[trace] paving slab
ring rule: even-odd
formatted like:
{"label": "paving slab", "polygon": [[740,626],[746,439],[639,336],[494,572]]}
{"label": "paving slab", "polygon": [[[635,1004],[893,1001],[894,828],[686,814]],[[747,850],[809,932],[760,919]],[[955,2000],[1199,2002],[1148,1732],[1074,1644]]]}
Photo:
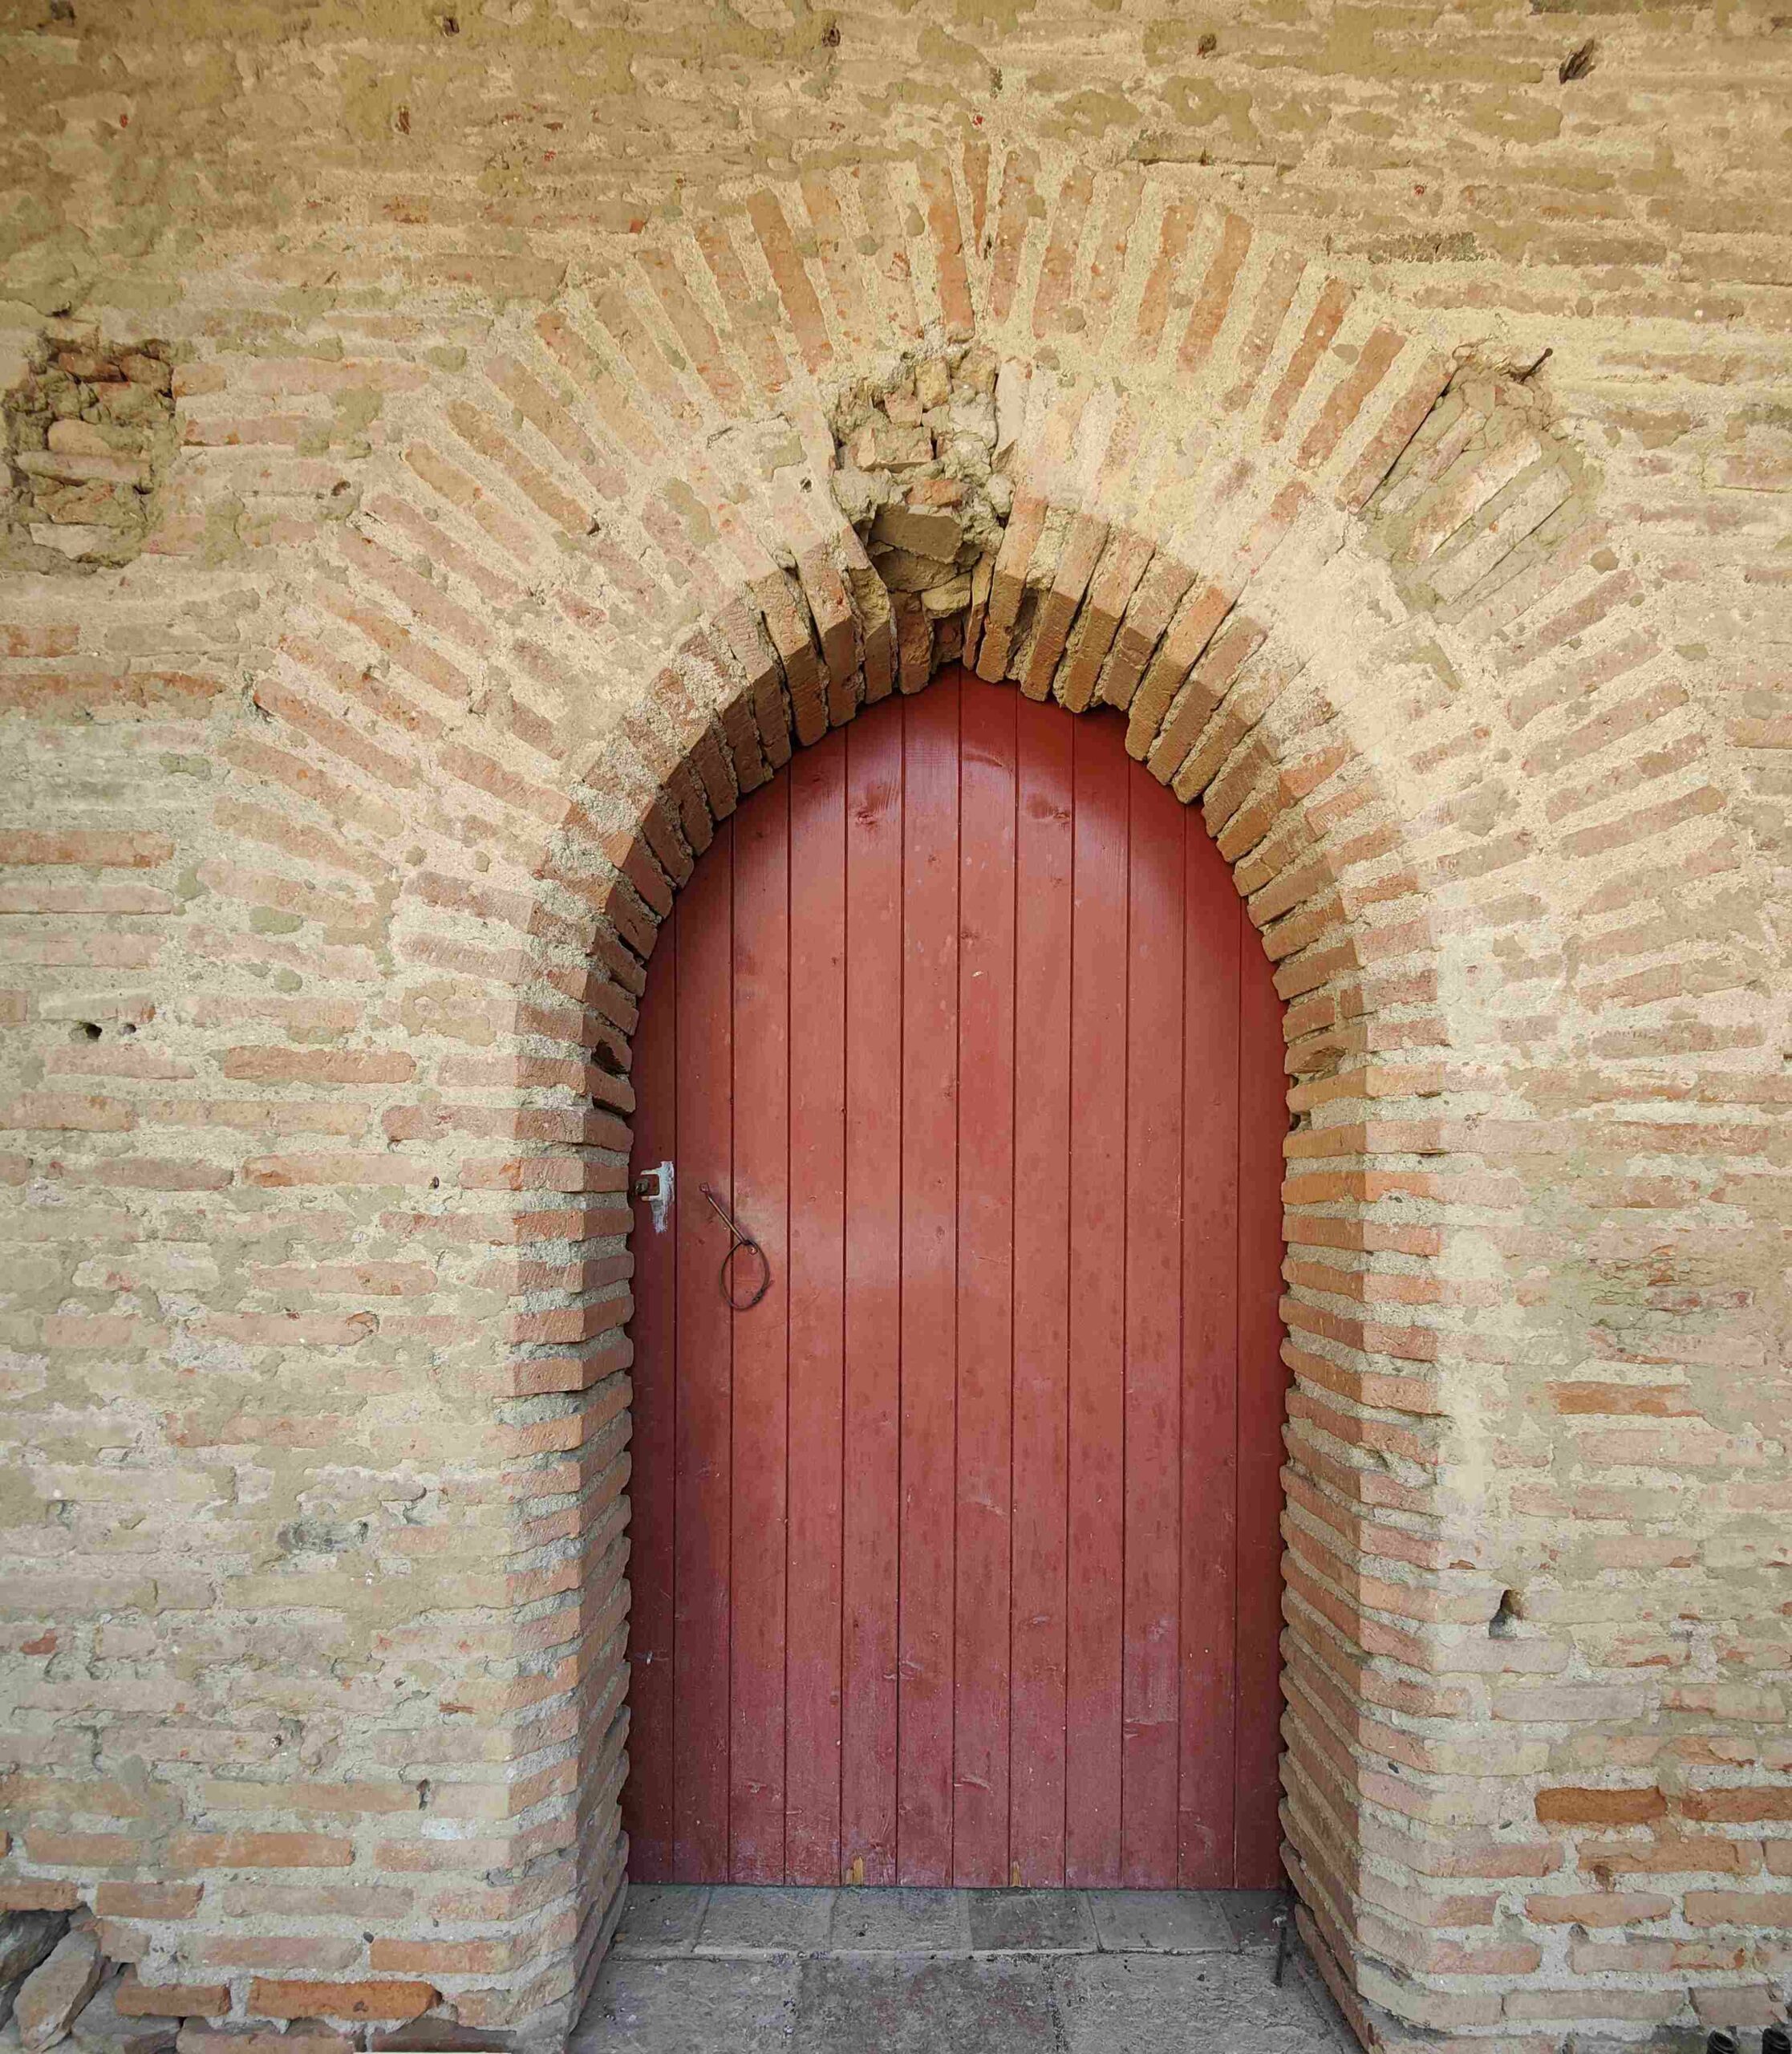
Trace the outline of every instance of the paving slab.
{"label": "paving slab", "polygon": [[1247,1950],[1274,1950],[1279,1944],[1281,1918],[1287,1901],[1283,1891],[1239,1891],[1214,1893],[1212,1901],[1216,1904],[1240,1949]]}
{"label": "paving slab", "polygon": [[611,1954],[601,1971],[590,2003],[570,2044],[571,2054],[748,2054],[789,2047],[797,2012],[798,1963],[793,1955],[645,1960]]}
{"label": "paving slab", "polygon": [[1074,1890],[973,1890],[967,1894],[971,1946],[974,1951],[1036,1953],[1093,1950],[1097,1944],[1093,1918],[1083,1892]]}
{"label": "paving slab", "polygon": [[862,1955],[813,1956],[802,1963],[795,2028],[790,2044],[798,2054],[1061,2054],[1064,2047],[1047,1961],[1015,1955],[975,1960]]}
{"label": "paving slab", "polygon": [[1345,2045],[1303,1987],[1292,1977],[1279,1990],[1272,1983],[1271,1964],[1260,1955],[1134,1954],[1058,1957],[1042,1964],[1052,1979],[1065,2054],[1344,2054]]}
{"label": "paving slab", "polygon": [[710,1886],[636,1885],[630,1886],[612,1943],[612,1951],[626,1955],[661,1956],[690,1954],[698,1936],[710,1894]]}
{"label": "paving slab", "polygon": [[894,1953],[968,1953],[970,1942],[966,1892],[947,1889],[853,1889],[837,1892],[829,1945],[834,1950]]}
{"label": "paving slab", "polygon": [[1271,1983],[1275,1894],[842,1889],[829,1890],[638,1886],[571,2047],[578,2054],[1358,2054],[1348,2027],[1298,1950],[1282,1990]]}
{"label": "paving slab", "polygon": [[695,1951],[699,1953],[807,1952],[827,1947],[834,1893],[829,1890],[716,1885],[710,1891]]}
{"label": "paving slab", "polygon": [[1168,1891],[1099,1890],[1087,1894],[1100,1945],[1104,1952],[1225,1953],[1236,1947],[1236,1938],[1215,1898],[1219,1894]]}

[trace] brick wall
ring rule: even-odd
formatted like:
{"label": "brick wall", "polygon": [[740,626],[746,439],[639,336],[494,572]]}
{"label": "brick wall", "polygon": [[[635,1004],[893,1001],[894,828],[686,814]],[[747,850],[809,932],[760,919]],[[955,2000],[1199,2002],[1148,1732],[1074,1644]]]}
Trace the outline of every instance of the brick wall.
{"label": "brick wall", "polygon": [[[735,798],[862,704],[957,656],[1037,696],[1126,709],[1126,746],[1207,817],[1275,960],[1289,1017],[1287,1841],[1311,1936],[1366,2033],[1529,2051],[1647,2040],[1784,2009],[1792,1875],[1785,1583],[1783,749],[1785,225],[1773,160],[1775,17],[1493,13],[1417,28],[1393,9],[1177,18],[1068,8],[794,18],[780,6],[614,25],[523,5],[353,15],[176,8],[91,27],[46,6],[3,14],[16,221],[0,302],[14,465],[0,552],[6,1280],[2,1906],[93,1905],[144,2005],[172,2014],[397,2020],[423,2010],[551,2045],[615,1908],[626,1628],[628,1042],[659,919]],[[143,479],[17,463],[100,453],[132,360],[168,365],[176,438],[121,453]]]}

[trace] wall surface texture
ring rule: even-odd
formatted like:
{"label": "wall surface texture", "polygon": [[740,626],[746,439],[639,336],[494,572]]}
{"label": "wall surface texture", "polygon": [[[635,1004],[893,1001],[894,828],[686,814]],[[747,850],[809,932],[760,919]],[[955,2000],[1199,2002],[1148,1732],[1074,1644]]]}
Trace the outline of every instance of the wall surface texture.
{"label": "wall surface texture", "polygon": [[859,707],[955,658],[1109,724],[1216,834],[1288,999],[1285,1837],[1307,1934],[1365,2037],[1445,2049],[1693,2046],[1705,2026],[1782,2015],[1792,1966],[1786,926],[1792,517],[1792,18],[1755,4],[1163,5],[1158,0],[735,0],[0,1],[0,1910],[93,1908],[130,2007],[168,2017],[448,2022],[552,2048],[588,1982],[618,1902],[626,1743],[629,1041],[659,917],[736,799]]}

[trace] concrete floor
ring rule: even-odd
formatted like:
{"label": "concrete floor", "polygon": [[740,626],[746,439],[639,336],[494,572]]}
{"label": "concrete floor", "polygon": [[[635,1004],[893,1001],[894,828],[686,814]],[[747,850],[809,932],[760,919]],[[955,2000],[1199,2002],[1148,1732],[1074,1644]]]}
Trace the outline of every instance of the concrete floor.
{"label": "concrete floor", "polygon": [[1270,1894],[636,1886],[571,2048],[573,2054],[1356,2054],[1356,2044],[1297,1946],[1280,1990],[1271,1982],[1279,1898]]}

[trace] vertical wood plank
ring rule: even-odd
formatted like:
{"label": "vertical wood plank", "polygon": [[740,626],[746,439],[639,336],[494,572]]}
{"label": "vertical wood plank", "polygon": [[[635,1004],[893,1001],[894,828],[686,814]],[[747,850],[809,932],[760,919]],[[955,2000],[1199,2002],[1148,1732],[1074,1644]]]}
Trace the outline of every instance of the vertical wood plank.
{"label": "vertical wood plank", "polygon": [[1132,1888],[1174,1887],[1177,1876],[1181,1381],[1182,1142],[1185,937],[1183,838],[1186,809],[1141,765],[1130,767],[1127,988],[1125,1279],[1125,1550],[1121,1878]]}
{"label": "vertical wood plank", "polygon": [[[789,777],[757,794],[735,814],[733,971],[733,1190],[723,1195],[744,1229],[758,1239],[771,1265],[772,1285],[757,1306],[733,1313],[733,1478],[732,1536],[730,1877],[736,1881],[780,1882],[785,1877],[785,1700],[784,1671],[787,1542],[789,1080]],[[731,1244],[724,1223],[705,1205],[712,1274]],[[756,1265],[745,1256],[737,1268],[748,1296]]]}
{"label": "vertical wood plank", "polygon": [[902,1146],[903,700],[894,699],[864,713],[846,729],[845,1007],[845,1382],[843,1599],[844,1615],[841,1859],[842,1879],[886,1886],[896,1882]]}
{"label": "vertical wood plank", "polygon": [[1074,1886],[1115,1886],[1121,1881],[1121,1756],[1124,1462],[1125,1273],[1128,766],[1114,721],[1091,715],[1074,728],[1075,852],[1072,902],[1069,1462],[1069,1626],[1066,1719],[1066,1881]]}
{"label": "vertical wood plank", "polygon": [[1271,1888],[1279,1878],[1278,1777],[1280,1713],[1281,1540],[1280,1536],[1282,1434],[1288,1376],[1281,1358],[1282,1181],[1287,1119],[1282,1002],[1274,987],[1270,963],[1241,903],[1238,911],[1241,956],[1239,1262],[1236,1818],[1235,1887]]}
{"label": "vertical wood plank", "polygon": [[1064,1881],[1071,1070],[1070,1001],[1072,847],[1072,722],[1057,708],[1017,698],[1017,758],[1015,1160],[1013,1512],[1011,1861],[1025,1885],[1053,1887]]}
{"label": "vertical wood plank", "polygon": [[959,1009],[959,1135],[953,1881],[961,1886],[1001,1886],[1008,1881],[1009,1742],[1008,1709],[1013,1313],[1016,842],[1016,710],[1020,696],[1012,688],[963,676],[960,690],[960,821]]}
{"label": "vertical wood plank", "polygon": [[729,1316],[716,1287],[716,1222],[698,1192],[702,1183],[725,1193],[732,1187],[732,1000],[733,823],[726,823],[679,901],[680,972],[677,984],[679,1185],[676,1206],[677,1464],[675,1521],[677,1679],[675,1696],[675,1880],[710,1881],[728,1873],[732,1341]]}
{"label": "vertical wood plank", "polygon": [[1182,1488],[1181,1760],[1178,1822],[1180,1883],[1185,1889],[1233,1886],[1238,1321],[1237,1216],[1240,1029],[1239,902],[1227,867],[1192,807],[1184,825],[1186,928],[1182,1181],[1184,1212]]}
{"label": "vertical wood plank", "polygon": [[841,1817],[841,1718],[845,1005],[845,735],[838,730],[794,759],[790,768],[789,1476],[787,1639],[785,1668],[788,1725],[785,1879],[793,1884],[831,1884],[838,1879]]}
{"label": "vertical wood plank", "polygon": [[[669,1216],[657,1232],[645,1201],[634,1206],[634,1358],[630,1449],[629,1746],[631,1772],[622,1793],[630,1878],[644,1882],[670,1881],[674,1867],[674,1766],[672,1724],[675,1672],[674,1515],[676,1467],[676,1225]],[[634,1041],[636,1106],[630,1179],[676,1155],[678,909],[675,907],[659,936]]]}
{"label": "vertical wood plank", "polygon": [[905,704],[904,766],[902,1049],[902,1401],[898,1756],[898,1877],[906,1884],[945,1886],[951,1877],[953,1540],[956,1281],[959,687],[949,676]]}

